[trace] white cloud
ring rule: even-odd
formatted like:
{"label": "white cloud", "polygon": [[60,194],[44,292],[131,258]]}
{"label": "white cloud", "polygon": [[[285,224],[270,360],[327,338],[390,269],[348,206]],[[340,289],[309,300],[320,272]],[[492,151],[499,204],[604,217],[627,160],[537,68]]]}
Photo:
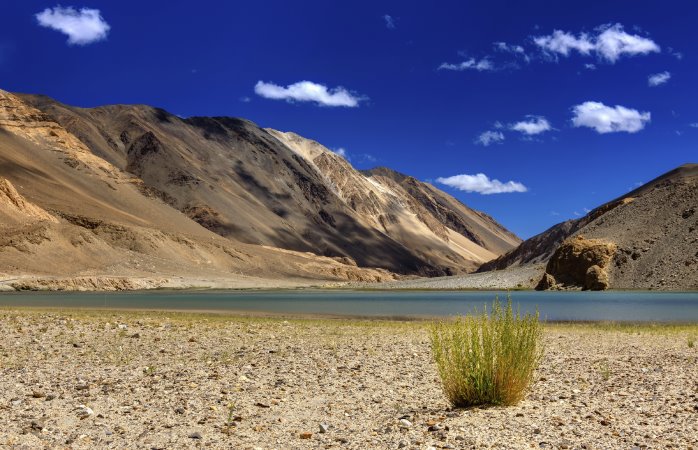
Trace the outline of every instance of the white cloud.
{"label": "white cloud", "polygon": [[589,70],[594,70],[596,69],[596,65],[594,64],[588,63],[584,65],[585,68]]}
{"label": "white cloud", "polygon": [[534,43],[546,52],[554,54],[557,53],[568,56],[573,49],[582,54],[587,55],[594,49],[594,45],[591,41],[589,35],[582,33],[579,38],[568,32],[564,32],[560,30],[554,30],[553,35],[542,36],[534,38]]}
{"label": "white cloud", "polygon": [[500,143],[504,141],[505,137],[503,133],[498,131],[485,131],[478,136],[475,141],[476,144],[479,144],[484,146],[488,146],[494,143]]}
{"label": "white cloud", "polygon": [[695,128],[698,128],[698,122],[694,123],[692,123],[688,126]]}
{"label": "white cloud", "polygon": [[350,159],[349,155],[345,148],[341,147],[338,148],[334,149],[333,148],[333,152],[338,155],[349,161]]}
{"label": "white cloud", "polygon": [[393,30],[396,28],[395,19],[391,16],[386,14],[386,15],[383,16],[383,18],[385,22],[386,28]]}
{"label": "white cloud", "polygon": [[508,44],[505,42],[496,42],[493,44],[495,49],[499,51],[517,54],[525,54],[525,49],[520,45]]}
{"label": "white cloud", "polygon": [[456,64],[450,63],[442,63],[438,68],[438,70],[444,70],[463,71],[468,70],[487,71],[491,71],[496,69],[489,59],[485,58],[478,60],[474,58],[470,58],[467,60]]}
{"label": "white cloud", "polygon": [[543,117],[533,116],[528,116],[527,120],[517,122],[510,127],[513,131],[518,131],[527,135],[535,135],[551,130],[552,128],[548,120]]}
{"label": "white cloud", "polygon": [[605,105],[599,102],[588,101],[572,108],[574,116],[572,122],[575,127],[587,127],[592,128],[601,134],[616,132],[623,132],[634,133],[642,130],[651,118],[650,112],[643,112],[618,105],[611,107]]}
{"label": "white cloud", "polygon": [[519,192],[526,192],[527,188],[522,183],[511,181],[504,183],[496,179],[491,179],[483,173],[479,173],[475,175],[462,174],[444,178],[440,177],[436,179],[437,182],[465,192],[474,192],[487,195],[492,194]]}
{"label": "white cloud", "polygon": [[648,86],[653,87],[658,86],[667,83],[671,77],[670,72],[666,71],[651,75],[648,78]]}
{"label": "white cloud", "polygon": [[98,9],[81,8],[79,11],[72,7],[65,7],[57,6],[54,8],[47,8],[34,16],[41,26],[58,31],[68,36],[68,44],[80,45],[84,45],[106,39],[110,27],[101,15]]}
{"label": "white cloud", "polygon": [[268,99],[304,102],[314,102],[321,106],[346,107],[357,107],[364,98],[355,96],[344,88],[340,87],[329,89],[326,86],[308,81],[301,81],[285,87],[270,83],[258,81],[254,89],[256,94]]}
{"label": "white cloud", "polygon": [[589,55],[593,53],[599,58],[614,64],[622,55],[641,55],[660,51],[660,47],[651,39],[635,34],[626,33],[621,24],[608,24],[597,28],[593,34],[581,33],[577,36],[569,32],[555,29],[551,35],[534,37],[532,41],[548,55],[554,56],[558,54],[566,56],[575,51],[583,55]]}

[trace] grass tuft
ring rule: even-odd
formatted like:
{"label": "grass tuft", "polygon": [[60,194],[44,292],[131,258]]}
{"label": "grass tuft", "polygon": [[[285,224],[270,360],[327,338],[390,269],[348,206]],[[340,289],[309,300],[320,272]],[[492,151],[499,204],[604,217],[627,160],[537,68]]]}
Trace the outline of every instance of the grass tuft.
{"label": "grass tuft", "polygon": [[481,405],[513,405],[523,398],[533,379],[534,373],[542,357],[542,328],[538,312],[522,316],[518,310],[514,314],[511,297],[503,307],[496,298],[489,313],[486,307],[481,314],[476,309],[473,314],[450,321],[435,322],[431,329],[431,344],[444,392],[453,406],[466,407]]}

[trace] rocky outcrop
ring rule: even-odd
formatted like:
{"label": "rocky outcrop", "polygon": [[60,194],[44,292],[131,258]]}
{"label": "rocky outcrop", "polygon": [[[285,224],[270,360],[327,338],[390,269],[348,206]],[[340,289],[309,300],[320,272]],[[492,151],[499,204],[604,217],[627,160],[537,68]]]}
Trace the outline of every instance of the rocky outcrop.
{"label": "rocky outcrop", "polygon": [[607,268],[615,253],[617,248],[614,243],[596,239],[586,239],[580,235],[563,242],[552,255],[546,267],[546,272],[535,289],[542,290],[556,288],[573,288],[580,287],[584,290],[606,290],[609,286],[609,280]]}
{"label": "rocky outcrop", "polygon": [[[664,174],[634,190],[596,208],[583,217],[558,224],[540,234],[525,241],[513,250],[481,266],[477,272],[500,270],[521,265],[530,265],[549,262],[562,243],[576,236],[582,235],[589,239],[598,239],[616,244],[617,249],[609,266],[591,270],[588,280],[577,277],[577,285],[600,289],[605,286],[614,289],[698,290],[698,234],[698,217],[694,213],[698,204],[698,164],[685,164]],[[540,289],[550,288],[550,279],[541,280]]]}

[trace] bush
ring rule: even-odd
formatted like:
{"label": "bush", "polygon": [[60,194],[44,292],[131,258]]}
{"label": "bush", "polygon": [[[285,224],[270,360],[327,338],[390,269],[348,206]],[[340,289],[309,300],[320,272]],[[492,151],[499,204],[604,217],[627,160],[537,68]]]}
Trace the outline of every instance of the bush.
{"label": "bush", "polygon": [[445,394],[453,406],[462,407],[481,405],[511,405],[521,400],[532,381],[536,369],[542,356],[542,326],[539,322],[539,313],[521,316],[518,310],[514,314],[510,297],[504,309],[497,298],[488,315],[487,306],[481,314],[476,310],[470,315],[453,320],[434,323],[431,330],[432,349]]}

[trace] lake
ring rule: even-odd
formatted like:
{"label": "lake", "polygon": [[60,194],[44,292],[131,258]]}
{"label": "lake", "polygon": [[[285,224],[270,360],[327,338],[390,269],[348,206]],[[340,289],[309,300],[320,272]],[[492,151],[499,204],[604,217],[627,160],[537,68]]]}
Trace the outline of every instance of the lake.
{"label": "lake", "polygon": [[[507,292],[487,291],[398,291],[282,290],[278,291],[148,291],[101,293],[40,292],[6,293],[0,295],[0,306],[103,308],[166,310],[192,310],[254,312],[280,314],[306,314],[384,317],[439,317],[464,314],[491,302],[497,295],[501,299],[506,299]],[[637,292],[633,291],[587,292],[551,292],[515,291],[510,293],[513,301],[523,311],[533,312],[538,308],[542,317],[549,321],[563,321],[698,322],[698,292]]]}

